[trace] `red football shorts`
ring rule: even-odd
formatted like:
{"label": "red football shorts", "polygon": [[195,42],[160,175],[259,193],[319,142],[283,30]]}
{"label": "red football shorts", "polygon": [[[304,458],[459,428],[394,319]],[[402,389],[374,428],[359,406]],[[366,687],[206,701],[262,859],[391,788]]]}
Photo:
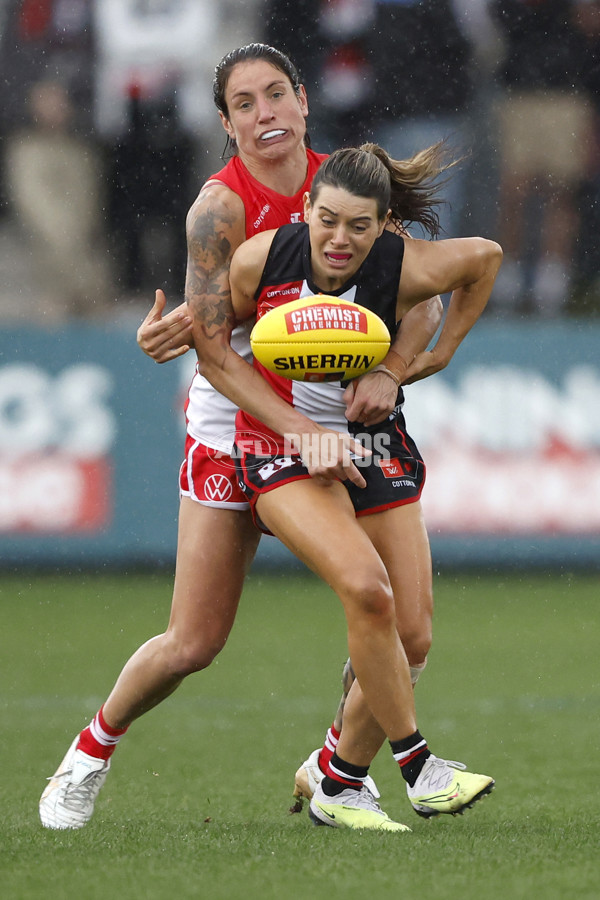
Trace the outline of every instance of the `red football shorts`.
{"label": "red football shorts", "polygon": [[203,505],[234,510],[249,510],[249,503],[239,486],[234,461],[228,454],[208,447],[187,433],[185,447],[185,458],[181,466],[179,479],[180,495],[188,497]]}

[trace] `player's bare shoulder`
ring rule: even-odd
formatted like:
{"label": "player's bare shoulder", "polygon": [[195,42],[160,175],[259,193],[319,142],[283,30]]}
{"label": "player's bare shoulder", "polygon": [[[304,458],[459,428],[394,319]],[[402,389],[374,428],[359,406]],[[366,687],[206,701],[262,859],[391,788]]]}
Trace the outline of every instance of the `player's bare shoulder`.
{"label": "player's bare shoulder", "polygon": [[274,238],[277,232],[277,228],[267,231],[261,232],[253,236],[246,241],[235,251],[232,262],[232,272],[243,273],[249,275],[253,272],[262,273],[265,264]]}
{"label": "player's bare shoulder", "polygon": [[216,268],[228,262],[236,249],[245,240],[245,208],[242,198],[224,183],[213,180],[204,185],[188,212],[186,220],[186,230],[189,252],[193,258],[204,257],[208,254],[213,255]]}

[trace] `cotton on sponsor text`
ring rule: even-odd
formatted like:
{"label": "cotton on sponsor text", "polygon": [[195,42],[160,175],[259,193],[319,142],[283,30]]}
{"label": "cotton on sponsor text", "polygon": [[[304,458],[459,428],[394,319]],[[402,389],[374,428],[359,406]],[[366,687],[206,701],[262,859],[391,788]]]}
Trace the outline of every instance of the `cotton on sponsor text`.
{"label": "cotton on sponsor text", "polygon": [[[300,286],[291,286],[293,287],[279,288],[274,290],[270,290],[266,291],[266,296],[268,300],[274,299],[272,298],[277,297],[282,297],[287,296],[298,297],[300,290]],[[264,311],[262,314],[265,315]]]}
{"label": "cotton on sponsor text", "polygon": [[265,204],[258,215],[253,224],[254,228],[257,229],[260,227],[266,215],[270,209],[270,204]]}

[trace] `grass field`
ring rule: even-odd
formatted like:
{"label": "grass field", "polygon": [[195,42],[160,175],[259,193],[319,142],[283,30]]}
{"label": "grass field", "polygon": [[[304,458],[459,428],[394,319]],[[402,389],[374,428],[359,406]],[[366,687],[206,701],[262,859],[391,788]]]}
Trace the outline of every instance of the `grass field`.
{"label": "grass field", "polygon": [[164,628],[170,599],[171,575],[91,576],[0,576],[2,623],[0,670],[2,680],[0,872],[2,897],[12,900],[85,898],[242,900],[389,898],[595,900],[600,896],[599,734],[600,670],[598,663],[599,578],[591,576],[446,576],[436,579],[435,641],[428,668],[417,689],[418,721],[434,752],[495,776],[495,792],[462,817],[423,821],[410,810],[400,775],[386,747],[372,766],[387,812],[414,828],[411,835],[365,834],[310,826],[306,814],[288,815],[294,769],[321,741],[337,705],[341,669],[346,655],[343,617],[335,597],[312,578],[256,573],[250,577],[234,633],[217,662],[207,671],[189,679],[171,699],[136,723],[120,746],[90,825],[78,832],[47,832],[38,824],[37,803],[46,776],[52,774],[74,735],[99,708],[127,656],[146,638]]}

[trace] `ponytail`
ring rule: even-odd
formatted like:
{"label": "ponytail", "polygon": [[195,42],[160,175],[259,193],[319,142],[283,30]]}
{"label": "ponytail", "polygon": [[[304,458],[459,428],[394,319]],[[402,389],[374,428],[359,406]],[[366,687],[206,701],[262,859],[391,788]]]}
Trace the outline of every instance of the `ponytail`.
{"label": "ponytail", "polygon": [[439,178],[460,161],[450,160],[443,140],[405,160],[394,160],[379,144],[365,143],[359,148],[350,148],[334,151],[322,164],[314,178],[310,194],[313,204],[320,185],[325,184],[344,189],[356,196],[365,196],[376,200],[379,220],[384,219],[389,208],[391,212],[390,219],[397,229],[404,231],[409,224],[420,224],[431,237],[437,237],[441,230],[437,206],[446,202],[439,194],[449,177]]}

